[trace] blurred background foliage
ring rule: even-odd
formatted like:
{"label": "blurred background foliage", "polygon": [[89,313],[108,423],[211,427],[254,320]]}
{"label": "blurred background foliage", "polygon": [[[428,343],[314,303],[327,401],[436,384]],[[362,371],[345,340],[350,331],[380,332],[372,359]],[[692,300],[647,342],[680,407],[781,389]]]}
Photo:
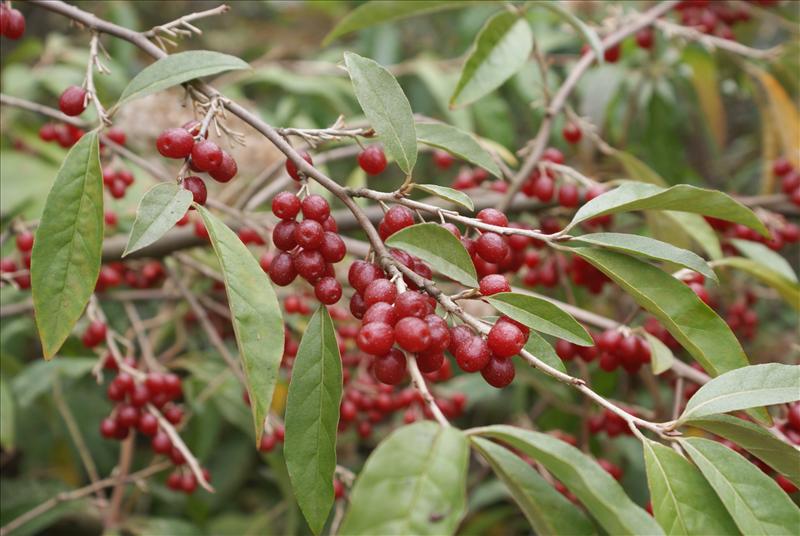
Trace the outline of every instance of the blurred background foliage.
{"label": "blurred background foliage", "polygon": [[[176,50],[209,49],[236,55],[249,62],[253,70],[224,75],[215,83],[226,95],[246,103],[274,126],[328,127],[342,114],[350,124],[363,119],[341,62],[343,50],[352,50],[392,68],[417,113],[434,117],[495,141],[512,153],[534,135],[543,114],[542,81],[533,60],[500,89],[465,109],[449,110],[446,102],[458,78],[462,59],[486,18],[504,6],[488,3],[368,28],[321,47],[324,36],[358,1],[233,1],[228,14],[197,22],[204,35],[180,42]],[[638,157],[671,183],[697,184],[748,195],[770,192],[775,185],[768,165],[779,152],[767,109],[775,95],[765,90],[733,55],[706,51],[698,45],[674,45],[658,34],[655,52],[649,54],[627,39],[620,63],[595,66],[581,81],[571,103],[576,112],[589,118],[605,141]],[[252,447],[250,418],[234,378],[207,400],[197,401],[196,394],[224,369],[219,359],[208,359],[204,345],[189,340],[191,350],[181,358],[181,366],[190,373],[185,395],[193,415],[182,436],[212,474],[216,494],[199,491],[190,497],[166,490],[162,478],[151,479],[128,499],[135,511],[126,531],[145,534],[289,534],[309,532],[293,500],[280,451],[261,456]],[[58,360],[46,364],[39,359],[32,316],[2,318],[0,354],[4,408],[14,405],[15,450],[3,449],[0,525],[57,493],[87,482],[60,408],[70,407],[101,475],[108,475],[116,463],[118,443],[103,440],[95,431],[110,407],[89,373],[95,361],[75,338],[67,342]],[[64,87],[83,82],[89,35],[57,15],[18,3],[27,18],[27,33],[20,42],[1,41],[2,93],[54,106]],[[36,133],[45,119],[3,106],[0,127],[0,214],[4,228],[13,217],[35,220],[66,150],[40,141]],[[573,404],[568,388],[522,367],[513,387],[499,394],[473,375],[456,378],[445,387],[470,394],[465,424],[505,421],[509,413],[525,413],[537,400],[536,391],[547,390],[554,399]],[[527,525],[498,482],[477,471],[471,484],[469,517],[462,525],[463,534],[506,534],[527,532]],[[112,1],[76,1],[77,6],[139,31],[219,4],[205,1]],[[555,90],[579,55],[582,41],[562,20],[546,9],[528,10],[537,45],[550,64],[546,85]],[[20,530],[17,534],[92,534],[101,529],[89,499],[64,503]],[[111,75],[96,78],[101,100],[113,103],[129,80],[151,61],[131,44],[104,36]],[[643,464],[636,440],[626,437],[595,445],[597,452],[625,467],[624,487],[642,504],[647,501]],[[752,356],[764,355],[795,328],[796,317],[782,308],[761,311],[763,330],[747,351]],[[572,150],[555,134],[551,142],[569,155],[569,163],[584,174],[602,179],[619,177],[621,169],[586,144]],[[756,17],[736,28],[736,39],[758,49],[787,41],[787,29]],[[771,64],[769,74],[786,94],[797,96],[800,77],[796,32],[779,60]],[[132,146],[149,157],[157,131],[146,114],[127,114],[122,121]],[[568,2],[580,19],[596,24],[617,10],[641,9],[647,2]],[[535,420],[539,428],[577,431],[581,421],[552,405]],[[356,470],[371,449],[371,443],[358,442],[352,430],[341,436],[343,463]],[[139,179],[133,193],[112,204],[120,216],[119,232],[125,233],[148,182]],[[330,164],[328,172],[342,182],[362,185],[366,179],[353,160]],[[457,170],[438,171],[425,155],[419,168],[420,182],[450,184]],[[602,394],[618,392],[618,376],[598,371],[592,385]],[[254,175],[276,158],[274,152],[255,154],[245,172]],[[373,180],[375,189],[390,189],[403,180],[397,170]],[[797,2],[786,2],[776,10],[795,25],[799,19]],[[6,286],[0,295],[5,305],[25,298]],[[159,105],[173,108],[180,93],[172,93]],[[646,407],[651,401],[644,391],[630,395]],[[112,322],[125,314],[109,305],[106,311]],[[133,466],[144,466],[149,455],[141,451]],[[369,439],[376,444],[388,431],[388,426]],[[147,174],[132,168],[138,179]],[[84,116],[93,121],[91,106]]]}

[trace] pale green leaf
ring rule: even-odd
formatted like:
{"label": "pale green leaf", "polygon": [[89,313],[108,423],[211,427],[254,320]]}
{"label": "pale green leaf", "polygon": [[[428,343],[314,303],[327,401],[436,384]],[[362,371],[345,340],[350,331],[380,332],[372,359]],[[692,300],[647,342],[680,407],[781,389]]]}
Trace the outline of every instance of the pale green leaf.
{"label": "pale green leaf", "polygon": [[43,361],[37,361],[29,364],[10,381],[14,396],[19,408],[26,408],[41,396],[51,392],[54,382],[57,378],[72,380],[88,375],[97,362],[97,358],[65,357],[51,363]]}
{"label": "pale green leaf", "polygon": [[764,245],[760,243],[752,241],[732,238],[730,242],[745,256],[794,283],[798,283],[798,279],[791,265],[783,256]]}
{"label": "pale green leaf", "polygon": [[123,256],[143,248],[155,242],[174,226],[186,213],[192,202],[193,197],[191,192],[171,182],[158,184],[152,188],[143,196],[137,209],[136,218],[132,227]]}
{"label": "pale green leaf", "polygon": [[530,331],[528,339],[524,347],[524,349],[547,364],[556,369],[566,373],[566,367],[550,344],[540,335],[534,331]]}
{"label": "pale green leaf", "polygon": [[733,257],[727,257],[714,261],[715,267],[731,267],[745,272],[754,277],[771,288],[775,289],[786,302],[795,309],[800,309],[800,284],[791,281],[779,273],[759,262],[741,257],[735,256]]}
{"label": "pale green leaf", "polygon": [[588,26],[578,17],[559,3],[546,0],[535,0],[528,2],[533,5],[545,8],[555,13],[562,18],[579,33],[580,33],[595,53],[598,63],[604,63],[604,54],[602,44],[598,35],[592,28]]}
{"label": "pale green leaf", "polygon": [[455,189],[443,186],[432,184],[414,184],[414,188],[418,189],[444,199],[463,206],[469,210],[474,212],[474,205],[472,200],[467,194]]}
{"label": "pale green leaf", "polygon": [[661,340],[647,332],[644,332],[643,334],[648,343],[651,353],[651,367],[654,374],[657,375],[667,371],[672,367],[675,357],[672,351]]}
{"label": "pale green leaf", "polygon": [[472,135],[453,126],[441,123],[416,123],[417,140],[421,143],[444,150],[470,163],[486,170],[497,177],[501,177],[501,172],[497,164],[490,155],[478,142]]}
{"label": "pale green leaf", "polygon": [[511,292],[505,292],[492,295],[483,299],[502,313],[530,328],[571,342],[583,346],[590,346],[594,344],[593,340],[584,327],[568,313],[549,301],[529,295]]}

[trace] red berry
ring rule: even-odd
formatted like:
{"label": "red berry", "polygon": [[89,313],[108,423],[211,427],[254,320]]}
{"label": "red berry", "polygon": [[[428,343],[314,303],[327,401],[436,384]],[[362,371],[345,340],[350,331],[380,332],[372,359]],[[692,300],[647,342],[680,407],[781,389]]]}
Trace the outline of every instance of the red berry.
{"label": "red berry", "polygon": [[376,265],[359,260],[352,263],[349,269],[348,276],[348,281],[353,288],[359,293],[363,293],[369,284],[375,280],[380,278],[384,278],[384,272]]}
{"label": "red berry", "polygon": [[338,302],[342,295],[342,288],[339,282],[333,277],[322,277],[315,285],[314,289],[315,295],[320,302],[326,305],[331,305]]}
{"label": "red berry", "polygon": [[106,133],[106,137],[113,142],[119,145],[124,145],[126,141],[126,136],[125,132],[121,129],[116,127],[113,127],[108,129]]}
{"label": "red berry", "polygon": [[193,473],[187,472],[181,477],[181,481],[180,486],[182,491],[188,494],[192,493],[196,490],[197,484],[197,480]]}
{"label": "red berry", "polygon": [[138,429],[143,435],[148,436],[153,436],[158,430],[158,420],[151,414],[147,413],[142,415],[139,419],[138,425]]}
{"label": "red berry", "polygon": [[793,482],[783,475],[777,473],[774,478],[780,487],[788,494],[792,494],[797,492],[798,488]]}
{"label": "red berry", "polygon": [[578,143],[582,137],[582,132],[580,128],[576,125],[572,123],[568,123],[563,127],[562,131],[562,135],[565,140],[569,143],[574,144]]}
{"label": "red berry", "polygon": [[85,89],[77,86],[70,86],[62,93],[59,99],[59,108],[65,115],[72,116],[78,116],[86,109],[86,99],[87,93]]}
{"label": "red berry", "polygon": [[273,229],[272,236],[272,241],[277,248],[284,251],[289,251],[295,248],[297,244],[295,232],[298,225],[296,221],[292,220],[283,220],[276,225]]}
{"label": "red berry", "polygon": [[549,147],[544,150],[541,157],[542,160],[554,163],[555,164],[564,164],[565,160],[563,153],[559,150],[555,148]]}
{"label": "red berry", "polygon": [[643,49],[648,50],[652,48],[654,41],[654,35],[652,30],[649,26],[638,31],[635,35],[635,40],[638,46]]}
{"label": "red berry", "polygon": [[394,302],[397,297],[397,287],[387,279],[374,279],[366,288],[363,294],[365,305],[368,307],[378,302],[394,303]]}
{"label": "red berry", "polygon": [[398,318],[410,317],[425,318],[431,312],[430,305],[425,295],[418,292],[409,290],[404,292],[398,296],[395,301],[395,312]]}
{"label": "red berry", "polygon": [[175,425],[179,424],[183,417],[183,412],[180,406],[172,405],[164,411],[164,417],[171,423]]}
{"label": "red berry", "polygon": [[408,208],[398,205],[394,205],[386,213],[382,221],[382,224],[385,228],[387,237],[402,229],[410,226],[414,224],[414,215]]}
{"label": "red berry", "polygon": [[[457,342],[453,352],[459,367],[466,372],[476,372],[484,367],[488,362],[491,357],[491,353],[485,340],[477,335],[468,335],[469,338],[461,342]],[[451,341],[455,339],[451,330]]]}
{"label": "red berry", "polygon": [[21,12],[16,9],[4,7],[0,9],[0,17],[3,20],[0,23],[2,29],[1,34],[12,40],[17,40],[24,34],[26,21]]}
{"label": "red berry", "polygon": [[156,148],[161,155],[166,157],[179,159],[188,157],[191,153],[194,145],[194,139],[191,134],[182,128],[171,128],[162,132],[158,137],[156,141]]}
{"label": "red berry", "polygon": [[259,446],[259,451],[264,452],[271,452],[274,448],[277,442],[275,437],[271,434],[263,434]]}
{"label": "red berry", "polygon": [[165,392],[166,389],[165,376],[164,374],[156,372],[152,372],[147,375],[145,381],[145,385],[150,393],[154,396]]}
{"label": "red berry", "polygon": [[781,177],[792,171],[793,167],[791,163],[785,157],[780,157],[773,162],[773,173],[777,176]]}
{"label": "red berry", "polygon": [[34,240],[34,235],[29,231],[23,231],[16,236],[16,245],[18,250],[22,252],[27,252],[31,251],[33,246]]}
{"label": "red berry", "polygon": [[138,422],[140,414],[138,409],[130,405],[120,405],[117,414],[117,424],[127,428],[136,426]]}
{"label": "red berry", "polygon": [[111,418],[106,418],[101,421],[100,428],[100,432],[103,437],[107,439],[112,439],[116,436],[117,432],[117,423],[115,419]]}
{"label": "red berry", "polygon": [[396,342],[404,349],[410,352],[420,352],[425,350],[431,345],[431,337],[429,328],[427,322],[419,318],[413,317],[407,317],[399,319],[394,328],[394,334]]}
{"label": "red berry", "polygon": [[534,188],[534,193],[539,200],[546,203],[552,200],[555,189],[555,181],[546,175],[542,175],[535,181]]}
{"label": "red berry", "polygon": [[433,155],[433,159],[434,165],[440,169],[445,170],[451,167],[454,162],[455,162],[455,158],[449,153],[441,150],[434,150]]}
{"label": "red berry", "polygon": [[39,134],[40,139],[47,142],[56,141],[58,136],[56,126],[52,123],[46,123],[40,127]]}
{"label": "red berry", "polygon": [[282,286],[286,286],[293,282],[297,275],[293,260],[290,254],[282,252],[271,261],[269,268],[269,275],[271,280],[277,285]]}
{"label": "red berry", "polygon": [[605,49],[603,56],[606,62],[611,63],[616,63],[619,59],[621,55],[621,48],[619,44],[617,44]]}
{"label": "red berry", "polygon": [[794,403],[789,406],[789,409],[787,419],[788,424],[797,431],[800,432],[800,403]]}
{"label": "red berry", "polygon": [[368,308],[364,314],[362,320],[362,324],[368,324],[374,322],[381,322],[389,325],[394,326],[398,319],[396,310],[391,304],[384,302],[377,302]]}
{"label": "red berry", "polygon": [[343,496],[344,498],[345,490],[344,486],[340,480],[334,479],[333,485],[334,493],[334,499],[336,500],[341,499]]}
{"label": "red berry", "polygon": [[321,196],[314,194],[306,197],[301,204],[301,208],[304,218],[314,220],[321,223],[325,222],[330,215],[330,207],[327,201]]}
{"label": "red berry", "polygon": [[135,384],[129,395],[130,401],[133,406],[138,407],[142,407],[150,401],[150,393],[147,387],[143,384]]}
{"label": "red berry", "polygon": [[509,247],[506,241],[499,234],[491,232],[485,232],[480,236],[476,242],[476,251],[479,256],[488,262],[493,263],[499,263],[509,254]]}
{"label": "red berry", "polygon": [[571,208],[578,206],[579,200],[579,193],[578,189],[574,184],[568,183],[563,183],[559,189],[558,194],[558,201],[561,206]]}
{"label": "red berry", "polygon": [[486,208],[477,213],[477,219],[487,224],[503,227],[508,226],[508,219],[504,213],[492,208]]}
{"label": "red berry", "polygon": [[487,344],[489,348],[496,357],[503,358],[507,358],[519,353],[526,343],[526,337],[522,330],[510,322],[504,321],[497,321],[490,330],[487,339]]}
{"label": "red berry", "polygon": [[615,329],[610,329],[603,332],[597,340],[597,346],[602,350],[609,352],[618,352],[622,340],[622,336],[621,332]]}
{"label": "red berry", "polygon": [[209,171],[209,175],[218,182],[225,183],[231,180],[238,172],[238,167],[235,160],[231,155],[224,151],[222,151],[222,159],[219,165]]}
{"label": "red berry", "polygon": [[376,145],[372,145],[368,147],[358,155],[358,162],[361,168],[369,175],[377,175],[384,171],[387,165],[387,160],[382,148]]}
{"label": "red berry", "polygon": [[311,250],[301,250],[293,259],[294,267],[298,274],[309,282],[313,284],[321,277],[326,275],[327,265],[322,255],[319,251]]}
{"label": "red berry", "polygon": [[515,376],[515,369],[512,360],[508,359],[491,358],[488,362],[481,370],[481,374],[487,383],[496,388],[502,388],[510,384],[513,380]]}
{"label": "red berry", "polygon": [[[286,170],[290,177],[296,181],[301,181],[300,173],[295,164],[295,163],[288,159],[287,160],[285,166]],[[307,152],[303,151],[299,153],[299,154],[303,160],[304,160],[310,165],[314,165],[311,156]]]}
{"label": "red berry", "polygon": [[193,145],[191,152],[192,164],[198,169],[202,171],[208,171],[216,169],[220,167],[223,161],[223,152],[215,142],[207,140],[201,140]]}
{"label": "red berry", "polygon": [[153,451],[159,454],[166,454],[170,452],[172,448],[172,444],[170,438],[166,433],[159,431],[155,435],[151,441],[151,447]]}
{"label": "red berry", "polygon": [[300,199],[293,193],[286,191],[277,194],[272,201],[272,211],[274,215],[283,220],[294,220],[300,210],[301,206]]}
{"label": "red berry", "polygon": [[483,296],[489,296],[503,292],[510,292],[511,290],[510,284],[504,276],[500,274],[491,274],[486,276],[485,276],[480,280],[479,287],[480,291]]}
{"label": "red berry", "polygon": [[556,343],[555,348],[557,354],[562,360],[567,361],[574,359],[577,351],[575,345],[563,339],[559,339]]}
{"label": "red berry", "polygon": [[323,236],[322,242],[319,249],[327,263],[336,263],[342,260],[346,253],[346,245],[340,236],[333,232],[326,231]]}
{"label": "red berry", "polygon": [[442,366],[445,360],[444,352],[438,351],[427,350],[417,354],[416,359],[419,370],[424,373],[432,373],[438,371]]}
{"label": "red berry", "polygon": [[167,479],[165,483],[168,488],[174,491],[177,491],[181,489],[181,473],[176,471],[170,474]]}
{"label": "red berry", "polygon": [[298,224],[294,229],[294,239],[297,244],[306,249],[315,250],[320,248],[322,244],[325,231],[320,223],[314,220],[306,219]]}
{"label": "red berry", "polygon": [[380,322],[372,322],[361,327],[356,338],[356,343],[359,348],[366,353],[374,355],[382,355],[388,353],[394,343],[394,330],[391,325]]}
{"label": "red berry", "polygon": [[389,352],[375,359],[373,371],[375,376],[380,382],[390,385],[396,385],[404,380],[406,373],[406,358],[403,352],[393,347]]}
{"label": "red berry", "polygon": [[207,190],[204,182],[199,176],[188,176],[183,179],[182,184],[183,188],[190,191],[193,196],[193,201],[199,205],[205,205],[207,198]]}

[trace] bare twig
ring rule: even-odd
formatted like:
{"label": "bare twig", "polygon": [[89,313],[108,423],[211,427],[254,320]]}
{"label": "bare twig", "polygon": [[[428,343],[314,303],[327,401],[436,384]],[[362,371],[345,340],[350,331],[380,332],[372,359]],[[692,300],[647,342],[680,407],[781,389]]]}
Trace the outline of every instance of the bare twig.
{"label": "bare twig", "polygon": [[147,404],[147,409],[158,421],[160,429],[164,431],[170,439],[173,446],[181,453],[200,486],[210,492],[214,492],[214,488],[210,484],[205,478],[199,463],[170,422],[166,420],[159,410],[151,404]]}

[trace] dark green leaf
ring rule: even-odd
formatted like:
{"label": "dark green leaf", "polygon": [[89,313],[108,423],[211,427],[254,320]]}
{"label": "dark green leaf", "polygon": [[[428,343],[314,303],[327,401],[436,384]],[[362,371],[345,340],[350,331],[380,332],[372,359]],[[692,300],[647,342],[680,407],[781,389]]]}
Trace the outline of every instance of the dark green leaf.
{"label": "dark green leaf", "polygon": [[405,0],[401,2],[388,2],[380,0],[374,0],[360,5],[339,22],[324,39],[323,47],[338,37],[351,32],[386,22],[447,9],[453,9],[475,5],[479,2],[469,1],[447,0],[440,1],[430,0]]}
{"label": "dark green leaf", "polygon": [[123,256],[147,246],[155,242],[174,226],[186,213],[193,200],[192,193],[174,183],[159,183],[149,190],[141,199]]}
{"label": "dark green leaf", "polygon": [[506,292],[493,295],[484,299],[501,313],[522,323],[532,329],[584,346],[590,346],[594,344],[593,340],[584,327],[580,324],[568,313],[549,301],[529,295],[511,292]]}
{"label": "dark green leaf", "polygon": [[712,488],[708,484],[699,470],[681,455],[669,448],[649,440],[643,440],[643,446],[648,485],[654,514],[656,519],[668,535],[721,534],[739,534],[735,525]]}
{"label": "dark green leaf", "polygon": [[496,475],[502,480],[537,534],[558,534],[563,535],[596,534],[594,527],[585,514],[561,494],[537,472],[517,455],[491,441],[478,437],[472,437],[471,440],[474,447],[491,466]]}
{"label": "dark green leaf", "polygon": [[764,267],[779,274],[793,283],[798,283],[798,278],[789,262],[783,256],[764,245],[760,243],[752,241],[732,238],[730,241],[735,247],[747,257]]}
{"label": "dark green leaf", "polygon": [[51,359],[58,351],[79,319],[94,290],[100,269],[104,221],[102,181],[97,133],[94,131],[86,134],[72,147],[59,170],[46,202],[40,223],[37,229],[31,263],[31,280],[35,316],[45,359]]}
{"label": "dark green leaf", "polygon": [[689,420],[686,424],[698,427],[732,441],[776,470],[785,475],[797,485],[800,486],[800,451],[785,441],[780,439],[768,430],[749,421],[728,415],[715,415]]}
{"label": "dark green leaf", "polygon": [[511,77],[523,66],[530,55],[533,47],[533,35],[528,21],[514,13],[505,11],[492,16],[480,31],[462,69],[461,77],[450,100],[450,106],[462,106],[473,102],[495,90]]}
{"label": "dark green leaf", "polygon": [[619,233],[595,233],[578,236],[576,241],[599,246],[624,253],[643,256],[648,258],[670,262],[690,269],[700,273],[706,277],[716,281],[717,277],[715,273],[701,257],[690,251],[676,247],[670,244],[644,236]]}
{"label": "dark green leaf", "polygon": [[386,241],[387,246],[404,250],[418,257],[429,264],[436,271],[468,287],[473,288],[478,286],[477,275],[469,254],[459,240],[443,227],[433,223],[422,223],[405,228],[391,235]]}
{"label": "dark green leaf", "polygon": [[748,535],[795,535],[800,524],[800,510],[772,478],[764,473],[755,465],[734,451],[717,442],[700,438],[687,438],[679,442],[714,489],[741,532]]}
{"label": "dark green leaf", "polygon": [[587,248],[575,248],[575,252],[606,274],[634,298],[636,302],[659,319],[666,328],[703,366],[713,376],[748,365],[747,359],[738,341],[726,323],[686,285],[672,276],[649,264],[631,257],[614,252]]}
{"label": "dark green leaf", "polygon": [[424,421],[397,429],[371,453],[350,495],[350,506],[340,530],[342,535],[427,535],[453,534],[465,512],[466,502],[466,478],[469,449],[466,437],[458,430],[449,426],[443,427],[431,421]]}
{"label": "dark green leaf", "polygon": [[123,91],[117,106],[134,99],[140,98],[198,78],[218,74],[226,71],[242,69],[248,69],[249,65],[239,58],[213,51],[194,50],[171,54],[160,59],[139,72]]}
{"label": "dark green leaf", "polygon": [[264,422],[272,400],[284,347],[284,326],[279,303],[269,280],[255,258],[234,232],[202,206],[195,205],[203,220],[222,269],[234,330],[247,385],[247,389],[252,408],[256,441],[258,446],[263,430]]}
{"label": "dark green leaf", "polygon": [[326,307],[321,305],[310,321],[301,340],[292,371],[285,416],[286,435],[284,453],[290,478],[300,507],[313,532],[317,535],[321,532],[333,503],[333,477],[336,464],[336,442],[342,387],[342,368],[334,326]]}
{"label": "dark green leaf", "polygon": [[0,376],[0,446],[6,451],[13,451],[15,443],[15,404],[12,392],[4,378]]}
{"label": "dark green leaf", "polygon": [[539,462],[571,491],[609,534],[645,534],[649,535],[664,534],[657,523],[642,509],[631,501],[619,484],[595,461],[574,447],[550,435],[505,425],[496,425],[476,429],[479,434],[497,439],[524,453]]}
{"label": "dark green leaf", "polygon": [[602,44],[599,37],[595,31],[584,23],[570,11],[558,3],[545,0],[536,0],[529,3],[536,6],[543,7],[555,13],[562,18],[571,26],[582,35],[595,53],[598,63],[604,63],[604,54]]}
{"label": "dark green leaf", "polygon": [[704,189],[684,184],[677,185],[667,189],[649,184],[634,182],[627,182],[591,200],[580,208],[566,229],[569,229],[581,222],[601,215],[640,210],[654,209],[696,213],[738,223],[756,230],[766,237],[770,235],[764,225],[752,211],[726,194],[715,190]]}
{"label": "dark green leaf", "polygon": [[407,175],[411,174],[417,159],[417,143],[415,125],[411,107],[401,87],[393,75],[377,62],[347,51],[344,56],[346,65],[357,99],[374,130],[378,133],[389,156],[393,157],[399,166]]}
{"label": "dark green leaf", "polygon": [[474,211],[474,205],[472,199],[467,194],[455,189],[443,186],[432,184],[414,184],[414,188],[421,190],[441,198],[463,206],[471,211]]}
{"label": "dark green leaf", "polygon": [[658,375],[670,369],[675,359],[674,355],[670,349],[659,339],[649,333],[645,332],[643,334],[649,345],[651,353],[651,367],[654,374]]}
{"label": "dark green leaf", "polygon": [[550,366],[566,373],[566,369],[563,363],[551,345],[542,337],[534,331],[530,331],[527,343],[525,344],[524,349]]}
{"label": "dark green leaf", "polygon": [[744,271],[770,287],[776,290],[789,305],[796,309],[800,309],[800,285],[792,281],[760,262],[736,256],[737,257],[727,257],[714,261],[716,267],[729,267]]}
{"label": "dark green leaf", "polygon": [[421,143],[442,149],[470,163],[483,168],[497,177],[501,177],[501,172],[497,164],[490,155],[476,140],[472,135],[455,127],[441,123],[416,123],[417,140]]}
{"label": "dark green leaf", "polygon": [[730,371],[713,379],[701,387],[691,398],[679,419],[680,423],[690,419],[763,406],[793,402],[800,399],[800,366],[775,363],[769,363],[749,366]]}

